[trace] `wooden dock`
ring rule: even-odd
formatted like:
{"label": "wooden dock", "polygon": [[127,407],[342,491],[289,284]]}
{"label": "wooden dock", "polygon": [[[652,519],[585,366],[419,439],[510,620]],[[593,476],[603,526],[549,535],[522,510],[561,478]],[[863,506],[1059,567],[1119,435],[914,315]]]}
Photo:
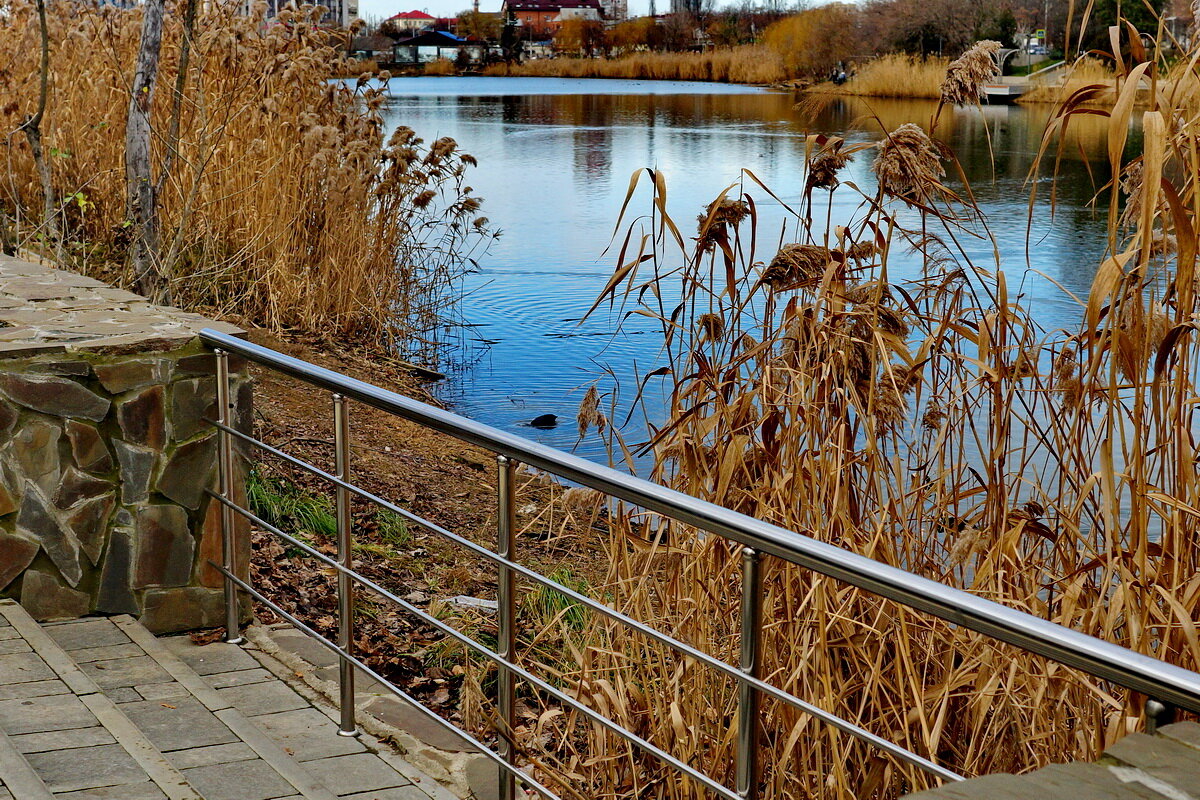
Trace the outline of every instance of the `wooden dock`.
{"label": "wooden dock", "polygon": [[1057,800],[1068,797],[1072,800],[1200,800],[1200,723],[1182,722],[1160,728],[1157,735],[1134,734],[1126,737],[1107,749],[1098,762],[1052,765],[1025,775],[990,775],[906,796],[912,800]]}

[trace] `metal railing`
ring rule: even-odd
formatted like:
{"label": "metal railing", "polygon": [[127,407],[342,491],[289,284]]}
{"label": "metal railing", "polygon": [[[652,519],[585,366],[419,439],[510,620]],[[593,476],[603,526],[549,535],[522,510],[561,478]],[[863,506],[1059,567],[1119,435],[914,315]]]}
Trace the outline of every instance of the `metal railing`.
{"label": "metal railing", "polygon": [[[502,800],[514,799],[518,781],[551,799],[559,796],[517,767],[512,736],[517,678],[641,749],[726,800],[752,800],[758,796],[758,713],[763,696],[782,702],[948,782],[963,780],[961,775],[762,680],[759,653],[762,618],[761,555],[774,556],[1145,695],[1148,729],[1171,719],[1176,708],[1200,713],[1200,675],[1139,653],[653,483],[525,439],[229,335],[206,329],[200,336],[217,354],[219,419],[210,421],[220,431],[220,491],[212,495],[221,502],[224,540],[223,564],[215,566],[224,574],[227,605],[227,641],[240,642],[236,591],[241,589],[337,654],[340,664],[341,734],[356,735],[354,680],[356,667],[431,719],[468,741],[500,767]],[[515,547],[514,502],[515,474],[522,463],[739,544],[743,546],[739,665],[735,667],[520,564]],[[734,790],[725,786],[526,670],[516,660],[516,581],[518,576],[562,595],[739,682]],[[350,482],[349,403],[351,399],[493,452],[497,461],[497,548],[493,551],[450,531]],[[494,651],[353,570],[350,502],[352,495],[384,508],[495,564],[498,569],[498,647]],[[498,666],[497,715],[498,753],[434,713],[364,664],[353,652],[353,606],[357,586],[396,605]],[[230,353],[333,393],[335,475],[235,429],[230,395]],[[239,514],[337,572],[339,620],[338,644],[332,643],[233,573],[234,514]],[[232,488],[235,443],[241,441],[324,480],[336,488],[337,558],[332,558],[235,503]]]}

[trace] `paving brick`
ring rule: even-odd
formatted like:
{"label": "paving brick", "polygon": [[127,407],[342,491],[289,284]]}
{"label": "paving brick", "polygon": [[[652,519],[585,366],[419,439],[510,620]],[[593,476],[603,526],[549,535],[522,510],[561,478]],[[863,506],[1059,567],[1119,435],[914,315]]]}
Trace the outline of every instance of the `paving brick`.
{"label": "paving brick", "polygon": [[102,787],[146,782],[147,775],[120,745],[114,744],[26,755],[26,760],[51,791],[55,793]]}
{"label": "paving brick", "polygon": [[12,684],[53,679],[56,675],[37,654],[30,652],[5,655],[0,655],[0,684]]}
{"label": "paving brick", "polygon": [[105,693],[112,702],[118,704],[133,702],[137,702],[143,699],[140,693],[135,689],[131,687],[121,687],[108,690]]}
{"label": "paving brick", "polygon": [[259,663],[239,646],[225,643],[216,643],[200,646],[193,644],[189,637],[171,637],[162,639],[168,648],[200,675],[205,676],[220,673],[245,670],[260,667]]}
{"label": "paving brick", "polygon": [[71,652],[71,657],[78,663],[84,663],[143,655],[142,649],[136,644],[130,642],[128,643],[80,649]]}
{"label": "paving brick", "polygon": [[18,638],[20,636],[15,629],[10,626],[0,627],[0,641]]}
{"label": "paving brick", "polygon": [[255,668],[230,672],[218,673],[206,676],[207,683],[216,689],[254,684],[277,680],[274,675],[262,668]]}
{"label": "paving brick", "polygon": [[168,700],[172,698],[176,698],[188,696],[188,691],[180,683],[172,682],[145,685],[137,687],[138,692],[145,700]]}
{"label": "paving brick", "polygon": [[0,701],[0,728],[11,736],[20,734],[96,726],[98,722],[94,716],[78,698],[70,694],[45,697]]}
{"label": "paving brick", "polygon": [[305,768],[325,785],[340,794],[366,792],[396,787],[410,783],[372,752],[357,754],[312,760],[305,762]]}
{"label": "paving brick", "polygon": [[296,790],[282,778],[261,759],[182,770],[185,778],[206,800],[268,800],[293,794]]}
{"label": "paving brick", "polygon": [[121,709],[157,748],[164,752],[233,742],[238,739],[228,728],[197,700],[189,697],[170,701],[146,701],[121,705]]}
{"label": "paving brick", "polygon": [[45,626],[46,632],[64,649],[69,651],[128,643],[129,639],[115,624],[106,619],[102,620],[101,619],[77,621]]}
{"label": "paving brick", "polygon": [[430,800],[430,795],[419,788],[410,784],[410,785],[376,791],[372,791],[341,796],[340,800]]}
{"label": "paving brick", "polygon": [[218,693],[222,698],[248,716],[254,716],[309,707],[309,703],[284,683],[278,681],[267,683],[253,684],[222,689]]}
{"label": "paving brick", "polygon": [[0,640],[0,655],[5,655],[26,652],[31,652],[32,648],[23,639],[17,638],[12,638],[5,640]]}
{"label": "paving brick", "polygon": [[70,691],[66,684],[58,679],[28,682],[16,684],[0,685],[0,701],[6,700],[66,694]]}
{"label": "paving brick", "polygon": [[93,727],[34,733],[9,737],[17,750],[23,753],[34,753],[94,746],[116,743],[113,737],[104,727],[97,726]]}
{"label": "paving brick", "polygon": [[148,656],[135,657],[81,664],[80,669],[102,689],[108,689],[120,687],[139,687],[146,684],[171,682],[172,678],[158,663]]}
{"label": "paving brick", "polygon": [[248,746],[240,741],[232,743],[185,749],[172,752],[169,758],[170,763],[178,769],[185,769],[254,759],[259,756]]}
{"label": "paving brick", "polygon": [[313,708],[309,708],[255,717],[254,722],[287,751],[300,761],[361,752],[365,751],[364,745],[357,738],[338,736],[336,724],[321,712]]}
{"label": "paving brick", "polygon": [[59,800],[167,800],[166,796],[154,783],[147,782],[130,785],[124,785],[96,788],[56,795]]}

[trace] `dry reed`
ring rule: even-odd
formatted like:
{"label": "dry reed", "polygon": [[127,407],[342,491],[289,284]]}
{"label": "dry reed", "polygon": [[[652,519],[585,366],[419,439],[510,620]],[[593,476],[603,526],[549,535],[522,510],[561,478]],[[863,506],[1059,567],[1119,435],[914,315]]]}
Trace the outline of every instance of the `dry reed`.
{"label": "dry reed", "polygon": [[[454,298],[453,278],[471,248],[487,231],[463,179],[472,160],[446,138],[426,146],[412,130],[384,131],[379,110],[384,101],[370,72],[353,82],[329,81],[330,74],[350,67],[319,26],[321,11],[312,7],[281,12],[279,25],[233,14],[235,6],[201,4],[180,110],[178,142],[167,140],[182,30],[178,15],[167,14],[159,76],[160,88],[153,113],[156,170],[160,173],[172,144],[178,155],[159,191],[164,269],[171,273],[171,295],[177,303],[234,313],[262,325],[305,329],[328,337],[353,337],[365,344],[421,345]],[[140,12],[107,5],[49,4],[52,93],[44,127],[69,255],[75,268],[124,282],[125,227],[123,152],[129,73],[139,41]],[[8,66],[0,74],[0,88],[7,99],[0,111],[0,127],[14,131],[36,97],[35,16],[29,2],[16,2],[0,17],[0,49]],[[40,195],[29,150],[20,137],[4,139],[6,177],[0,184],[0,202],[23,235],[19,246],[36,247],[41,238]]]}
{"label": "dry reed", "polygon": [[808,89],[812,93],[857,96],[939,99],[948,64],[946,59],[931,57],[926,58],[897,54],[883,56],[858,64],[849,80],[843,84],[823,83]]}
{"label": "dry reed", "polygon": [[[977,265],[954,243],[961,233],[979,234],[978,213],[953,194],[928,189],[942,177],[942,152],[919,127],[897,130],[880,144],[880,196],[859,187],[862,203],[852,225],[823,228],[804,207],[794,217],[795,243],[766,259],[754,203],[720,249],[687,242],[665,215],[665,182],[651,170],[651,213],[630,224],[630,248],[602,298],[661,324],[666,363],[640,379],[666,376],[667,419],[645,430],[652,478],[674,488],[1187,668],[1200,668],[1195,626],[1200,622],[1200,480],[1193,462],[1200,393],[1200,349],[1195,346],[1200,134],[1197,82],[1179,79],[1144,112],[1137,211],[1121,223],[1119,187],[1110,186],[1112,253],[1098,268],[1077,329],[1042,333],[1008,288],[1014,281],[994,265]],[[765,565],[764,676],[795,695],[966,775],[1024,771],[1055,761],[1092,758],[1140,724],[1142,697],[769,557]],[[732,786],[737,699],[731,680],[598,617],[570,629],[553,622],[537,633],[562,645],[528,650],[530,661],[584,702],[718,780]],[[740,548],[642,510],[615,503],[585,508],[577,522],[607,535],[610,579],[593,593],[614,607],[732,663],[737,661]],[[927,775],[780,703],[764,703],[761,796],[775,800],[888,800],[935,783]],[[704,790],[588,720],[547,704],[528,692],[517,740],[529,768],[573,798],[701,798]],[[1119,100],[1107,121],[1112,175],[1121,175],[1134,98],[1147,67],[1138,65],[1113,80]],[[924,275],[903,283],[888,276],[888,255],[899,246],[926,253]],[[1079,107],[1068,99],[1045,132],[1045,161]],[[905,207],[913,196],[923,200],[919,216]],[[618,436],[617,459],[634,449]]]}
{"label": "dry reed", "polygon": [[613,59],[562,58],[534,60],[512,65],[494,65],[484,70],[484,75],[506,75],[531,77],[641,79],[697,81],[756,84],[772,84],[784,81],[790,77],[777,53],[769,48],[758,46],[744,46],[733,48],[712,50],[701,53],[638,53]]}
{"label": "dry reed", "polygon": [[941,101],[949,105],[976,104],[984,98],[983,85],[989,81],[994,80],[1000,73],[997,56],[1001,47],[1000,42],[985,40],[976,43],[948,66],[940,90]]}

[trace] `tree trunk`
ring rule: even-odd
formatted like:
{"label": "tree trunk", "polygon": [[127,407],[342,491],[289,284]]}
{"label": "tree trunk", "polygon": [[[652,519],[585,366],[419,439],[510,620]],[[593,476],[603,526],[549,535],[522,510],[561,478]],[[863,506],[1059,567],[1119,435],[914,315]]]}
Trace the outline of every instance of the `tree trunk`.
{"label": "tree trunk", "polygon": [[151,151],[151,111],[161,46],[164,0],[147,0],[143,7],[143,23],[127,118],[125,159],[127,191],[127,213],[132,235],[129,256],[136,288],[155,303],[170,303],[168,277],[160,270],[158,262],[158,219],[156,203],[156,185],[152,174]]}
{"label": "tree trunk", "polygon": [[45,0],[37,0],[36,7],[38,14],[40,35],[39,96],[37,110],[21,124],[21,128],[28,141],[42,187],[43,199],[43,223],[46,237],[58,243],[60,237],[50,165],[46,162],[42,144],[41,123],[44,117],[48,100],[49,82],[49,42]]}

